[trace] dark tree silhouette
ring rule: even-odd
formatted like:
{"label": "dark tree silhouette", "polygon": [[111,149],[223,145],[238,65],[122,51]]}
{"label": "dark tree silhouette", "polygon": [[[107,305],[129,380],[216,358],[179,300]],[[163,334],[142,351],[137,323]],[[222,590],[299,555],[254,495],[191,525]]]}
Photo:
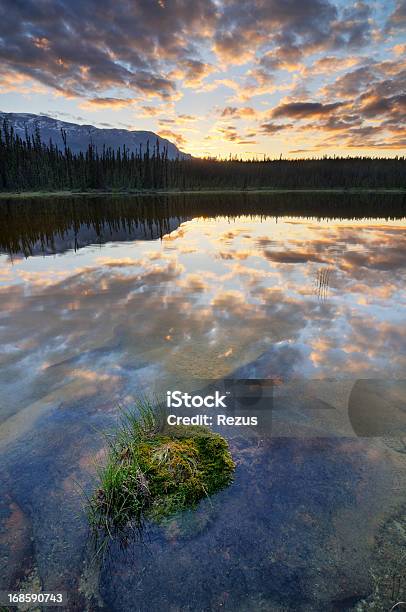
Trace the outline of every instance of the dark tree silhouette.
{"label": "dark tree silhouette", "polygon": [[151,149],[149,141],[144,151],[131,152],[125,147],[115,150],[105,147],[99,152],[91,142],[86,152],[74,154],[69,147],[66,134],[62,131],[63,151],[51,142],[47,145],[42,142],[39,128],[35,130],[33,135],[22,138],[4,121],[0,134],[0,191],[55,190],[139,190],[260,189],[289,189],[406,188],[406,157],[384,158],[358,157],[323,157],[319,159],[274,160],[270,159],[245,161],[231,157],[227,160],[187,158],[168,159],[168,149],[161,150],[158,140]]}

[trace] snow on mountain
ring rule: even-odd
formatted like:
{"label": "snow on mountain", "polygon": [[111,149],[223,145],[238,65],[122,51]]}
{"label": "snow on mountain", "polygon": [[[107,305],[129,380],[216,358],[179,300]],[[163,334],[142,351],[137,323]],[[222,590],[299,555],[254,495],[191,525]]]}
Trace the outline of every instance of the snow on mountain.
{"label": "snow on mountain", "polygon": [[25,137],[25,129],[31,135],[38,126],[43,141],[48,144],[50,140],[63,150],[62,129],[66,132],[67,143],[73,152],[77,153],[86,150],[90,142],[101,152],[104,145],[115,150],[125,145],[130,152],[138,152],[141,144],[144,153],[149,140],[151,154],[158,138],[161,152],[166,146],[168,150],[168,157],[172,159],[178,156],[190,158],[190,155],[182,152],[171,142],[150,131],[134,131],[113,128],[103,129],[90,125],[82,125],[63,121],[46,116],[26,113],[8,113],[0,111],[0,122],[6,119],[13,127],[18,135]]}

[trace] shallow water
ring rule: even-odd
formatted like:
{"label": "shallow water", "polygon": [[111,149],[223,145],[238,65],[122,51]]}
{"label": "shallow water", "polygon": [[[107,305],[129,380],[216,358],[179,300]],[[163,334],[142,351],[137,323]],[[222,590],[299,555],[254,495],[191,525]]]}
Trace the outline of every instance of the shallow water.
{"label": "shallow water", "polygon": [[[216,199],[203,198],[88,199],[0,203],[0,260],[0,472],[2,496],[0,544],[0,590],[32,585],[68,591],[70,609],[147,610],[345,610],[372,592],[370,569],[377,527],[405,504],[404,383],[406,360],[405,291],[406,243],[403,199],[363,202],[354,195],[344,201],[325,194],[310,202],[294,195]],[[229,427],[226,432],[237,467],[235,483],[193,512],[160,527],[146,526],[145,538],[122,552],[117,542],[101,565],[92,562],[80,488],[90,492],[95,485],[95,462],[103,457],[103,431],[115,422],[119,406],[130,405],[140,392],[158,393],[174,387],[196,388],[205,380],[231,377],[272,379],[275,384],[272,428],[267,421],[254,432]],[[397,418],[395,433],[362,429],[373,396],[376,414]]]}

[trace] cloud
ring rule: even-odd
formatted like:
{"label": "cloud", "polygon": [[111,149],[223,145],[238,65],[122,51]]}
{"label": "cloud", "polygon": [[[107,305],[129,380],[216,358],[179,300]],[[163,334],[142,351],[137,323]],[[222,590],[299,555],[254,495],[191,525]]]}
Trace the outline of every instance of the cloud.
{"label": "cloud", "polygon": [[391,61],[367,61],[361,66],[340,76],[327,86],[321,89],[321,93],[327,96],[353,96],[362,92],[365,93],[368,88],[377,88],[381,94],[396,93],[400,93],[405,90],[406,78],[406,62],[402,59],[398,59]]}
{"label": "cloud", "polygon": [[341,19],[332,24],[332,35],[329,46],[332,48],[358,48],[366,45],[370,40],[372,32],[372,10],[370,5],[362,0],[358,0],[354,4],[344,8],[342,12]]}
{"label": "cloud", "polygon": [[395,9],[390,16],[388,20],[387,27],[389,30],[394,29],[401,29],[406,28],[406,0],[397,0]]}
{"label": "cloud", "polygon": [[204,79],[212,73],[216,71],[216,68],[211,64],[194,59],[187,59],[180,63],[179,78],[181,78],[184,86],[193,88],[200,87]]}
{"label": "cloud", "polygon": [[393,47],[393,52],[397,55],[405,55],[406,53],[406,44],[398,44]]}
{"label": "cloud", "polygon": [[283,2],[279,0],[230,0],[223,3],[214,38],[213,48],[223,62],[241,64],[253,59],[259,51],[265,50],[258,59],[259,68],[268,71],[279,69],[293,70],[299,67],[303,56],[311,52],[333,49],[359,48],[367,44],[372,34],[372,8],[365,2],[359,0],[352,5],[341,7],[328,0],[315,0]]}
{"label": "cloud", "polygon": [[327,95],[331,94],[347,96],[354,96],[364,89],[374,78],[373,70],[371,66],[361,66],[355,70],[348,72],[336,79],[334,83],[323,90]]}
{"label": "cloud", "polygon": [[144,117],[153,117],[158,115],[162,113],[162,109],[148,105],[142,105],[141,108],[143,112],[142,115]]}
{"label": "cloud", "polygon": [[232,142],[238,141],[240,138],[236,130],[236,126],[227,126],[223,127],[219,127],[217,131],[221,134],[225,140]]}
{"label": "cloud", "polygon": [[[298,130],[317,130],[319,134],[326,133],[327,138],[319,142],[325,146],[343,146],[347,148],[373,148],[400,149],[404,147],[406,132],[405,120],[406,112],[406,64],[402,57],[380,61],[363,59],[364,64],[353,70],[341,75],[317,92],[327,99],[338,96],[347,100],[330,114],[317,113],[314,117],[310,116],[308,122],[297,127]],[[335,134],[328,137],[328,132]],[[324,106],[329,107],[327,102]]]}
{"label": "cloud", "polygon": [[290,71],[299,70],[302,66],[301,60],[303,59],[303,53],[301,49],[293,44],[285,47],[283,46],[277,47],[271,51],[268,52],[261,57],[259,63],[260,67],[268,71],[282,70],[286,70]]}
{"label": "cloud", "polygon": [[[257,135],[254,133],[248,133],[244,135],[239,134],[236,127],[232,125],[228,125],[224,126],[219,124],[215,131],[220,134],[223,139],[229,142],[232,142],[236,144],[255,144],[256,141],[251,139]],[[211,139],[213,137],[208,136],[207,139]]]}
{"label": "cloud", "polygon": [[365,103],[361,107],[362,114],[366,117],[375,117],[384,114],[393,113],[405,117],[406,115],[406,93],[404,94],[388,97],[383,97],[367,95]]}
{"label": "cloud", "polygon": [[258,112],[254,108],[250,107],[242,107],[240,108],[236,107],[228,106],[223,108],[221,112],[221,117],[247,118],[252,118],[256,116]]}
{"label": "cloud", "polygon": [[[229,144],[253,144],[257,134],[264,136],[289,130],[291,150],[310,149],[306,140],[312,131],[311,148],[383,146],[386,140],[389,148],[401,147],[404,140],[404,98],[406,87],[405,45],[395,36],[405,24],[406,0],[392,0],[384,14],[372,3],[360,0],[213,0],[150,0],[59,1],[39,0],[4,0],[0,6],[0,86],[3,92],[48,93],[51,87],[56,94],[79,99],[74,103],[88,111],[133,109],[135,118],[157,118],[168,136],[174,138],[173,126],[180,130],[206,129],[203,119],[218,121],[212,130],[200,135],[200,144],[211,138],[213,152],[220,140]],[[216,91],[215,108],[209,101],[206,118],[202,110],[210,93]],[[184,94],[187,101],[180,112],[174,105]],[[195,151],[199,150],[199,136],[189,140]],[[197,101],[200,116],[194,116],[191,104]],[[241,133],[239,121],[250,125]],[[177,142],[184,144],[184,136],[176,134]]]}
{"label": "cloud", "polygon": [[320,102],[288,102],[280,105],[273,109],[270,115],[275,118],[286,117],[299,119],[303,118],[324,116],[329,115],[344,105],[344,102],[337,102],[324,104]]}
{"label": "cloud", "polygon": [[227,107],[226,107],[222,110],[221,115],[223,117],[232,117],[236,115],[238,111],[238,109],[237,107],[233,107],[229,106]]}
{"label": "cloud", "polygon": [[1,93],[17,92],[21,94],[40,93],[45,93],[47,89],[24,74],[10,70],[4,70],[0,75],[0,85]]}
{"label": "cloud", "polygon": [[292,127],[292,124],[277,124],[270,122],[266,123],[264,123],[260,125],[261,131],[266,134],[270,135]]}
{"label": "cloud", "polygon": [[[309,0],[304,3],[299,0],[292,0],[288,3],[280,0],[229,0],[223,3],[214,38],[213,49],[223,64],[243,64],[250,62],[246,74],[236,88],[237,93],[233,101],[245,101],[255,96],[262,96],[280,91],[297,89],[295,96],[304,94],[304,81],[298,80],[312,73],[312,67],[305,64],[311,54],[333,51],[348,55],[348,49],[353,50],[367,46],[375,32],[371,6],[361,0],[347,6],[327,0]],[[318,61],[317,69],[320,73],[341,70],[356,64],[360,60],[353,56],[348,61],[338,56],[330,56],[330,63]],[[291,80],[276,78],[281,71],[289,71],[292,75]]]}
{"label": "cloud", "polygon": [[160,97],[164,99],[175,99],[176,87],[175,83],[167,78],[155,75],[145,70],[138,71],[128,80],[127,85],[129,88],[138,90],[145,95],[151,97]]}
{"label": "cloud", "polygon": [[294,251],[281,251],[265,250],[264,255],[267,259],[274,262],[288,264],[305,263],[311,261],[320,263],[325,262],[325,259],[315,253],[310,252]]}
{"label": "cloud", "polygon": [[158,135],[163,138],[166,138],[173,141],[174,140],[178,146],[183,146],[187,143],[185,137],[169,129],[163,129],[158,131]]}
{"label": "cloud", "polygon": [[63,0],[53,3],[43,0],[28,0],[23,3],[5,0],[0,7],[0,59],[4,70],[17,73],[33,79],[66,95],[83,96],[105,92],[114,87],[164,99],[171,98],[176,94],[176,85],[168,75],[171,64],[177,65],[182,61],[192,69],[190,57],[195,56],[199,41],[212,32],[216,19],[216,8],[212,0],[194,0],[193,5],[185,0],[174,0],[168,9],[164,3],[154,2],[134,2],[106,0],[102,3],[95,1]]}
{"label": "cloud", "polygon": [[353,66],[361,62],[361,58],[354,56],[345,57],[341,56],[324,56],[319,59],[306,69],[306,75],[321,74],[329,74],[344,70]]}
{"label": "cloud", "polygon": [[303,44],[316,44],[328,36],[331,24],[337,18],[337,10],[330,2],[323,0],[309,0],[305,3],[298,0],[293,0],[288,3],[275,0],[269,0],[265,2],[261,0],[231,0],[225,3],[214,38],[214,49],[221,59],[233,63],[242,63],[252,56],[257,48],[272,41],[285,49],[297,40]]}
{"label": "cloud", "polygon": [[178,114],[178,119],[185,122],[194,122],[198,120],[198,117],[194,115],[186,114],[180,114],[179,116]]}
{"label": "cloud", "polygon": [[110,97],[97,97],[95,98],[89,99],[79,105],[82,108],[107,108],[116,110],[127,107],[132,105],[136,102],[136,98],[125,98],[125,99]]}
{"label": "cloud", "polygon": [[[404,148],[406,136],[406,67],[403,58],[393,60],[375,61],[371,60],[360,67],[341,75],[317,93],[324,97],[318,102],[291,98],[285,99],[272,109],[266,111],[265,116],[272,121],[260,123],[259,128],[262,133],[272,135],[287,129],[291,130],[290,134],[296,145],[290,152],[300,153],[303,149],[303,139],[307,139],[306,132],[314,134],[311,148],[314,152],[335,147],[366,149],[370,148],[395,150]],[[278,120],[295,119],[297,123],[278,122]],[[341,100],[329,102],[333,96],[339,96]]]}

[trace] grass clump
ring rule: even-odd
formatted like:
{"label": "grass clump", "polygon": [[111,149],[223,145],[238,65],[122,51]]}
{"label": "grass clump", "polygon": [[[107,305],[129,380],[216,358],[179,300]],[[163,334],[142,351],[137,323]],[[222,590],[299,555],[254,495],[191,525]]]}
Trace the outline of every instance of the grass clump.
{"label": "grass clump", "polygon": [[118,430],[109,442],[109,450],[105,466],[99,470],[99,485],[89,503],[89,518],[93,527],[104,530],[111,535],[113,531],[122,529],[132,524],[140,525],[144,519],[151,519],[158,522],[180,511],[194,508],[202,498],[210,495],[231,483],[235,465],[230,454],[226,440],[206,427],[194,426],[162,427],[156,412],[148,401],[138,403],[135,410],[122,415]]}

